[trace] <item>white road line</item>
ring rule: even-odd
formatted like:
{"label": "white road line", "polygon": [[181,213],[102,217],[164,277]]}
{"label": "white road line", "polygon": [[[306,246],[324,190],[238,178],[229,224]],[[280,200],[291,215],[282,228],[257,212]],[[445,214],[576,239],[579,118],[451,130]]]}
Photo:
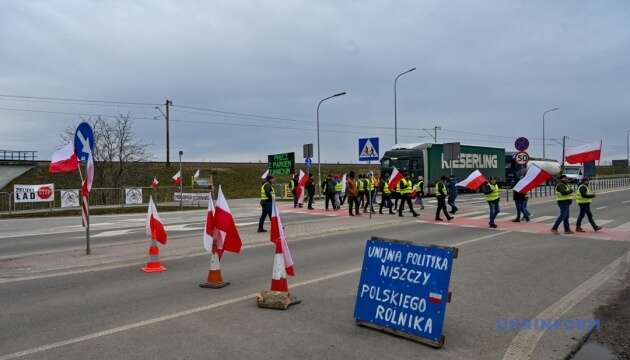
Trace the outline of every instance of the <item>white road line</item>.
{"label": "white road line", "polygon": [[630,230],[630,222],[626,222],[612,229],[615,230]]}
{"label": "white road line", "polygon": [[623,203],[621,204],[626,204],[630,203],[630,200],[626,200],[621,202]]}
{"label": "white road line", "polygon": [[557,217],[555,216],[539,216],[541,217],[536,217],[531,219],[530,222],[534,223],[538,223],[545,222],[549,220],[554,219]]}
{"label": "white road line", "polygon": [[[186,310],[179,312],[126,325],[90,334],[61,341],[48,344],[17,352],[0,356],[0,360],[10,360],[67,346],[111,335],[118,333],[171,320],[233,304],[247,300],[252,300],[258,294],[256,293],[246,295],[211,304]],[[291,284],[292,288],[300,287],[356,273],[362,270],[359,267],[297,283]],[[454,247],[472,243],[510,233],[510,231],[505,231],[455,243],[450,245]]]}
{"label": "white road line", "polygon": [[[484,212],[486,213],[483,215],[476,216],[472,217],[469,218],[471,219],[483,219],[488,217],[489,216],[488,212]],[[501,212],[496,216],[499,217],[503,217],[511,215],[511,213]]]}
{"label": "white road line", "polygon": [[595,208],[595,210],[602,210],[607,208],[609,206],[602,206]]}
{"label": "white road line", "polygon": [[105,231],[95,234],[92,235],[92,238],[111,237],[125,235],[132,232],[136,230],[137,229],[120,229],[122,230],[117,230]]}
{"label": "white road line", "polygon": [[[605,267],[599,272],[591,277],[539,314],[533,317],[535,319],[558,319],[587,297],[601,285],[607,281],[617,273],[622,264],[630,262],[630,251],[629,251]],[[545,329],[538,330],[528,329],[520,331],[513,339],[510,345],[504,355],[502,360],[530,360],[538,343],[546,331]]]}

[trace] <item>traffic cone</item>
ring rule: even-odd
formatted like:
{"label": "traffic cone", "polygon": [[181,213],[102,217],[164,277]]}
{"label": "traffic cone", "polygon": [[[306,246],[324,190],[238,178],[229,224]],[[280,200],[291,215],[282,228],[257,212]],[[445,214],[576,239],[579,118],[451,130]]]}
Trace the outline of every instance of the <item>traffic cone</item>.
{"label": "traffic cone", "polygon": [[276,252],[274,258],[273,270],[272,275],[271,286],[270,290],[273,291],[284,292],[288,292],[288,284],[286,271],[285,266],[284,255],[276,249]]}
{"label": "traffic cone", "polygon": [[230,284],[229,282],[224,282],[223,279],[220,268],[220,259],[217,253],[216,244],[213,243],[211,256],[210,267],[208,273],[207,282],[199,285],[200,287],[205,288],[210,288],[215,289],[222,288]]}
{"label": "traffic cone", "polygon": [[149,248],[149,260],[143,268],[142,266],[142,271],[149,273],[166,271],[166,268],[160,263],[159,256],[159,248],[155,240],[151,240],[151,245]]}

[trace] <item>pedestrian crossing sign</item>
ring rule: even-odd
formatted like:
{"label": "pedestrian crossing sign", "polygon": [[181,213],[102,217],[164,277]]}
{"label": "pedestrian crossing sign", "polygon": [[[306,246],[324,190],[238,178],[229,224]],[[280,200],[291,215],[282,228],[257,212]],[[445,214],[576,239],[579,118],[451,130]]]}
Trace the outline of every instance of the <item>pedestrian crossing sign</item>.
{"label": "pedestrian crossing sign", "polygon": [[379,152],[379,140],[378,136],[373,138],[359,138],[359,161],[369,161],[374,160],[378,161],[380,159]]}

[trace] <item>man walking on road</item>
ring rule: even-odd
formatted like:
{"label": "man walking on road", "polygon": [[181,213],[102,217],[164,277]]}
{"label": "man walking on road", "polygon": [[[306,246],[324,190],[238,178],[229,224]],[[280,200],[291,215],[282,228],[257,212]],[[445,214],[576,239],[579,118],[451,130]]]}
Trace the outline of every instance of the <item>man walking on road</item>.
{"label": "man walking on road", "polygon": [[289,185],[289,189],[293,195],[294,208],[298,208],[298,200],[297,191],[299,180],[299,174],[300,173],[296,172],[291,180],[290,179]]}
{"label": "man walking on road", "polygon": [[530,214],[527,208],[527,195],[515,190],[513,193],[513,198],[515,206],[517,213],[516,218],[511,222],[520,222],[521,216],[522,215],[525,221],[528,222],[530,221]]}
{"label": "man walking on road", "polygon": [[421,206],[420,210],[424,210],[423,198],[425,194],[424,193],[424,180],[422,176],[418,176],[418,180],[416,184],[414,185],[414,189],[416,193],[416,198],[415,203],[420,205]]}
{"label": "man walking on road", "polygon": [[335,209],[339,210],[343,202],[342,201],[342,195],[343,185],[340,178],[336,175],[334,179],[335,183]]}
{"label": "man walking on road", "polygon": [[582,221],[586,215],[588,219],[595,232],[601,230],[601,227],[594,222],[590,207],[591,204],[595,195],[591,190],[589,186],[589,179],[585,176],[581,181],[577,189],[576,198],[576,202],[580,208],[580,212],[576,222],[576,232],[585,232],[581,226]]}
{"label": "man walking on road", "polygon": [[349,216],[355,216],[355,213],[353,213],[353,205],[356,211],[356,215],[360,215],[359,209],[359,205],[357,184],[355,179],[355,175],[354,171],[350,171],[347,177],[346,192],[347,190],[347,198],[349,210]]}
{"label": "man walking on road", "polygon": [[384,174],[380,181],[381,194],[382,194],[381,198],[381,202],[379,208],[379,213],[383,215],[383,207],[389,208],[389,214],[395,214],[392,210],[391,191],[389,188],[388,177],[389,179],[389,174]]}
{"label": "man walking on road", "polygon": [[367,212],[368,205],[370,208],[371,213],[375,213],[373,205],[373,203],[375,196],[375,188],[373,180],[373,175],[369,172],[364,180],[366,192],[365,190],[366,197],[366,201],[363,208],[363,213]]}
{"label": "man walking on road", "polygon": [[458,190],[456,184],[456,182],[453,176],[449,176],[447,184],[448,198],[448,204],[449,204],[451,208],[450,213],[454,214],[458,211],[458,207],[455,205],[455,201],[458,195]]}
{"label": "man walking on road", "polygon": [[272,210],[272,204],[275,194],[272,181],[274,176],[268,175],[265,180],[260,190],[260,203],[262,210],[261,216],[259,220],[258,233],[265,232],[267,231],[264,228],[264,223],[267,216],[271,222]]}
{"label": "man walking on road", "polygon": [[397,186],[397,190],[400,195],[400,204],[398,210],[398,215],[403,218],[403,212],[405,204],[407,204],[410,210],[414,217],[420,216],[414,211],[411,199],[412,183],[408,176],[400,180]]}
{"label": "man walking on road", "polygon": [[551,230],[551,232],[555,234],[559,234],[558,229],[561,223],[563,223],[564,229],[565,234],[571,234],[573,233],[570,228],[569,220],[570,212],[570,206],[572,202],[573,195],[573,191],[568,184],[568,180],[566,175],[561,175],[558,183],[555,188],[555,194],[560,213],[558,217]]}
{"label": "man walking on road", "polygon": [[308,176],[308,180],[305,187],[308,197],[308,209],[310,210],[314,210],[313,206],[312,206],[314,198],[315,192],[315,184],[313,178],[313,174],[309,172]]}
{"label": "man walking on road", "polygon": [[443,219],[439,216],[442,211],[449,222],[453,218],[448,214],[446,206],[446,199],[448,195],[448,191],[445,183],[446,179],[446,176],[441,176],[440,180],[436,182],[435,189],[435,193],[437,201],[437,208],[436,212],[435,221],[443,221]]}
{"label": "man walking on road", "polygon": [[484,187],[485,200],[486,200],[489,206],[489,228],[497,228],[495,221],[496,218],[500,212],[500,205],[499,207],[500,199],[500,190],[496,178],[490,178],[490,183],[486,183]]}
{"label": "man walking on road", "polygon": [[335,197],[336,189],[335,191],[336,182],[332,178],[331,174],[328,174],[325,181],[322,184],[322,190],[325,196],[325,210],[328,211],[329,209],[329,202],[332,206],[333,210],[336,210]]}

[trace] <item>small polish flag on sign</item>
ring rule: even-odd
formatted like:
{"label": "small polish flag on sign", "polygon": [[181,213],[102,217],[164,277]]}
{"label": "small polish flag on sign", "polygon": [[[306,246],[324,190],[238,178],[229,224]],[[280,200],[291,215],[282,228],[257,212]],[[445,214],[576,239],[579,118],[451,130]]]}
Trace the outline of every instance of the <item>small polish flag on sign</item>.
{"label": "small polish flag on sign", "polygon": [[55,173],[68,172],[76,170],[79,168],[79,161],[76,155],[74,150],[74,146],[73,141],[53,153],[49,167],[49,173]]}
{"label": "small polish flag on sign", "polygon": [[159,215],[156,208],[151,195],[148,209],[146,227],[147,234],[151,239],[159,242],[165,245],[168,237],[166,231],[164,224]]}
{"label": "small polish flag on sign", "polygon": [[438,293],[432,292],[430,292],[429,295],[429,302],[435,304],[440,304],[442,301],[442,295]]}
{"label": "small polish flag on sign", "polygon": [[175,185],[181,185],[182,183],[181,171],[179,171],[172,177],[173,181],[174,179]]}
{"label": "small polish flag on sign", "polygon": [[566,162],[570,164],[587,163],[593,161],[600,160],[601,156],[601,143],[599,144],[589,144],[571,148],[567,148],[565,159]]}
{"label": "small polish flag on sign", "polygon": [[464,187],[471,190],[476,190],[488,180],[485,177],[479,170],[475,170],[465,179],[457,183],[456,186],[460,187]]}
{"label": "small polish flag on sign", "polygon": [[395,190],[398,184],[403,178],[403,177],[402,173],[398,171],[398,169],[394,167],[388,181],[388,186],[391,191]]}
{"label": "small polish flag on sign", "polygon": [[221,240],[217,241],[217,248],[220,255],[222,255],[223,251],[227,251],[235,253],[239,253],[242,245],[242,242],[233,216],[220,186],[219,187],[216,206],[214,213],[214,224],[219,231],[219,233]]}
{"label": "small polish flag on sign", "polygon": [[267,168],[264,173],[261,175],[261,179],[265,179],[266,181],[266,179],[269,174],[269,170]]}
{"label": "small polish flag on sign", "polygon": [[528,193],[531,190],[542,184],[552,177],[550,174],[537,166],[532,164],[528,169],[526,175],[521,179],[518,182],[514,187],[513,190],[524,194]]}
{"label": "small polish flag on sign", "polygon": [[155,176],[150,185],[151,188],[156,189],[157,189],[159,182]]}
{"label": "small polish flag on sign", "polygon": [[[295,276],[294,265],[287,241],[277,205],[274,199],[273,203],[271,228],[270,235],[271,240],[276,246],[275,255],[282,254],[282,261],[284,265],[284,270],[288,276]],[[274,268],[274,274],[276,271]],[[278,273],[273,275],[279,275]]]}

